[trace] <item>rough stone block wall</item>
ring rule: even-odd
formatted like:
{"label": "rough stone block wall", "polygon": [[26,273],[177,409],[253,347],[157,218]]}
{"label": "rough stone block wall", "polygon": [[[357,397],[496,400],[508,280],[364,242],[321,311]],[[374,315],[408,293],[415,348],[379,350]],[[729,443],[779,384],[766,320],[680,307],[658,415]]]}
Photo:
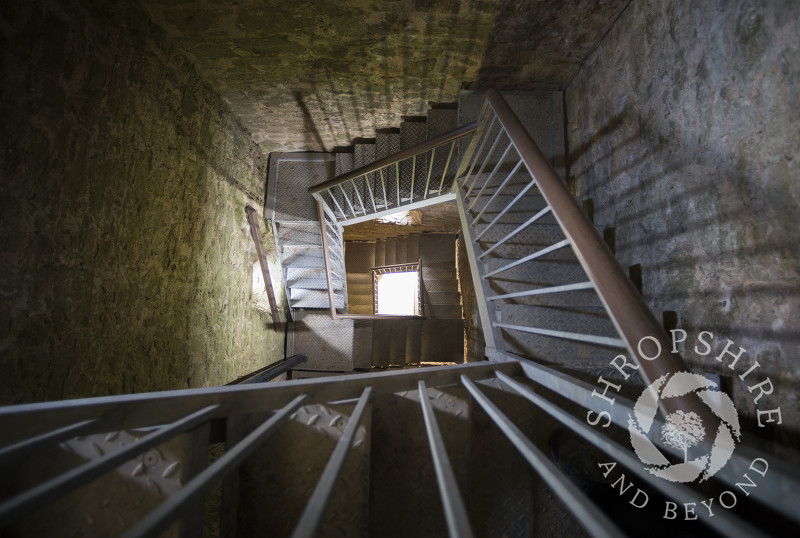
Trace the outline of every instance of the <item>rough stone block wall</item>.
{"label": "rough stone block wall", "polygon": [[[273,332],[268,315],[254,307],[251,270],[256,257],[244,210],[246,203],[262,211],[266,163],[262,152],[185,59],[134,3],[118,1],[102,3],[67,0],[60,2],[3,2],[0,12],[0,50],[2,54],[2,81],[0,85],[1,172],[0,193],[0,403],[32,401],[225,384],[282,356],[283,331]],[[263,228],[267,249],[275,249]]]}
{"label": "rough stone block wall", "polygon": [[[678,313],[678,327],[689,331],[686,358],[698,369],[718,372],[729,379],[739,411],[755,417],[754,396],[737,377],[757,361],[761,367],[752,379],[770,377],[775,391],[758,402],[758,410],[781,406],[783,424],[771,431],[785,442],[797,434],[800,418],[797,387],[800,380],[800,272],[797,261],[797,234],[800,227],[800,102],[800,5],[796,2],[760,2],[742,1],[633,2],[566,90],[571,185],[581,198],[593,198],[598,227],[616,227],[617,256],[623,267],[641,263],[644,296],[658,317],[666,310]],[[747,351],[734,371],[727,367],[731,360],[715,361],[729,338]],[[714,332],[713,353],[705,357],[692,352],[694,340],[702,329]]]}

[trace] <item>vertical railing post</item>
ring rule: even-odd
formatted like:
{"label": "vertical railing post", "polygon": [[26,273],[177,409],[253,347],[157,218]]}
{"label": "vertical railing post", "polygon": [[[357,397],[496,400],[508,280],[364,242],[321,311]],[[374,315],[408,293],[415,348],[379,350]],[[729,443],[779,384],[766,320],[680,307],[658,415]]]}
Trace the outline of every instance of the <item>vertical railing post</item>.
{"label": "vertical railing post", "polygon": [[326,280],[330,309],[331,318],[335,320],[337,317],[331,270],[331,265],[329,253],[329,247],[326,226],[326,217],[323,202],[317,201],[318,218],[319,218],[324,263]]}

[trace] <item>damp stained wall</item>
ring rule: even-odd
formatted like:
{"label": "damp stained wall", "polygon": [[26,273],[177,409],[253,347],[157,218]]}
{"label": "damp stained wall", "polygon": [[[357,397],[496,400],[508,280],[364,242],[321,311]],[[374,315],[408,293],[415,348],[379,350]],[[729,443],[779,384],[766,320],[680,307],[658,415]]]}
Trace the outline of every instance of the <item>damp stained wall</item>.
{"label": "damp stained wall", "polygon": [[[686,357],[694,368],[724,375],[741,413],[755,417],[754,396],[745,387],[770,377],[775,391],[757,404],[760,410],[781,406],[783,424],[770,432],[785,441],[797,435],[800,422],[797,387],[800,379],[800,272],[797,264],[800,223],[800,5],[796,2],[718,1],[633,2],[566,90],[570,183],[580,198],[593,198],[597,227],[616,227],[616,254],[623,267],[641,263],[644,298],[659,318],[665,310],[677,313],[678,327],[689,332]],[[714,332],[713,352],[705,357],[693,352],[695,338],[702,329]],[[728,367],[732,357],[716,361],[729,339],[747,352],[733,370]],[[745,384],[736,377],[756,362],[761,366]]]}
{"label": "damp stained wall", "polygon": [[[97,3],[68,0],[61,2],[2,2],[0,40],[2,79],[0,83],[0,175],[0,403],[9,403],[219,385],[283,357],[283,330],[273,331],[269,315],[256,308],[252,290],[252,269],[256,254],[245,215],[245,204],[262,209],[266,168],[264,153],[192,66],[134,2]],[[267,251],[274,255],[274,241],[263,228]]]}

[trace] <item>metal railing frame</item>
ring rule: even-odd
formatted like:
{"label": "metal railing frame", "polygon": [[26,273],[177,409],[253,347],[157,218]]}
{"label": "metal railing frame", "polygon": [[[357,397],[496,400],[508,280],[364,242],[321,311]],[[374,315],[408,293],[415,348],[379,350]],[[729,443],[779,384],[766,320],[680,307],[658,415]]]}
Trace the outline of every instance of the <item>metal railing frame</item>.
{"label": "metal railing frame", "polygon": [[[626,350],[638,366],[647,385],[663,376],[686,369],[681,358],[672,353],[672,342],[610,250],[524,127],[498,91],[491,89],[486,92],[486,101],[479,120],[480,125],[460,165],[454,185],[458,193],[457,200],[479,305],[487,347],[504,352],[502,329],[514,330],[596,344]],[[567,238],[489,273],[478,263],[475,248],[480,235],[475,232],[475,225],[509,180],[520,168],[521,163],[532,179],[499,213],[482,231],[481,236],[536,185],[548,208],[539,212],[500,241],[505,241],[548,213],[552,215]],[[563,292],[594,288],[620,338],[608,338],[500,323],[489,314],[495,312],[494,302],[528,296]],[[487,285],[489,277],[559,249],[571,247],[588,277],[589,281],[505,294],[493,294]],[[469,210],[475,206],[513,146],[519,161],[475,218],[469,218]],[[490,175],[483,180],[481,173],[491,158],[500,138],[507,138],[509,143]],[[705,406],[677,399],[666,404],[668,412],[682,407],[692,409],[700,416],[712,420]],[[486,125],[500,127],[476,175],[470,176],[481,158],[481,152],[475,150],[479,140],[483,148],[492,132]],[[471,204],[467,206],[467,198],[482,180],[483,184]]]}
{"label": "metal railing frame", "polygon": [[[431,204],[443,198],[452,199],[452,193],[443,190],[458,139],[473,135],[479,123],[474,122],[358,168],[309,189],[309,193],[319,202],[323,202],[327,206],[334,205],[343,217],[339,221],[343,224],[351,224],[372,219],[404,209],[413,209]],[[421,200],[414,201],[414,185],[417,173],[417,160],[424,155],[431,152],[426,171],[422,171],[426,177],[425,188]],[[448,152],[438,184],[438,188],[431,189],[431,181],[434,171],[436,150],[448,146]],[[411,191],[408,198],[401,196],[400,167],[404,165],[411,165]],[[392,170],[395,177],[395,199],[390,202],[386,186],[387,178],[383,170]],[[380,187],[383,203],[376,203],[376,191]],[[351,197],[344,187],[349,184],[355,194]],[[366,202],[362,196],[360,187],[363,182],[364,196],[370,194]],[[336,194],[337,187],[343,198],[341,204]],[[374,189],[372,182],[379,182]],[[325,199],[326,192],[331,201]]]}
{"label": "metal railing frame", "polygon": [[[324,517],[345,459],[353,446],[355,432],[372,395],[402,394],[416,389],[449,536],[472,536],[471,522],[429,399],[437,394],[428,392],[428,387],[463,386],[473,398],[473,405],[481,408],[591,535],[598,537],[625,536],[611,519],[524,435],[509,417],[505,415],[479,385],[501,389],[529,401],[600,450],[607,453],[642,481],[671,499],[696,502],[704,499],[701,493],[686,486],[665,481],[648,473],[630,452],[546,398],[538,388],[554,392],[588,410],[600,411],[602,403],[591,396],[593,386],[565,374],[512,354],[505,354],[502,360],[449,366],[293,381],[105,397],[0,407],[0,429],[15,432],[17,440],[0,449],[1,463],[7,465],[33,450],[57,443],[56,434],[70,430],[67,436],[105,433],[111,430],[150,427],[152,432],[135,443],[120,448],[0,503],[0,531],[28,513],[29,508],[52,502],[126,460],[178,434],[216,420],[235,419],[245,414],[275,412],[237,442],[227,442],[224,455],[189,479],[185,485],[127,531],[125,537],[153,536],[182,519],[215,485],[235,473],[240,463],[280,428],[300,406],[338,401],[357,404],[321,475],[292,536],[313,536]],[[749,497],[776,510],[789,521],[800,524],[792,492],[797,492],[800,484],[796,471],[769,455],[771,480],[749,491]],[[764,537],[763,531],[731,510],[721,510],[704,522],[726,536]],[[766,456],[751,447],[745,447],[745,454],[734,454],[730,464],[715,477],[732,489],[753,458]],[[626,413],[632,412],[632,402],[621,397],[613,421],[622,426]],[[50,435],[49,443],[30,442]],[[15,449],[25,445],[24,453]]]}

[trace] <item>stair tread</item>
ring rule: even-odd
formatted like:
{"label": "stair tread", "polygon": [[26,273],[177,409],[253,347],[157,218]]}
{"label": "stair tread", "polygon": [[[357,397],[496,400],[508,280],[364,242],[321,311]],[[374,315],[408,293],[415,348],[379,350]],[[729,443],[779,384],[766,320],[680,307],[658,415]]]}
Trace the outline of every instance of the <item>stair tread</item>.
{"label": "stair tread", "polygon": [[[313,279],[309,278],[292,281],[287,281],[287,286],[292,289],[303,289],[326,290],[328,289],[327,280],[324,278]],[[343,290],[343,287],[340,282],[338,286],[335,280],[333,284],[335,291]]]}

